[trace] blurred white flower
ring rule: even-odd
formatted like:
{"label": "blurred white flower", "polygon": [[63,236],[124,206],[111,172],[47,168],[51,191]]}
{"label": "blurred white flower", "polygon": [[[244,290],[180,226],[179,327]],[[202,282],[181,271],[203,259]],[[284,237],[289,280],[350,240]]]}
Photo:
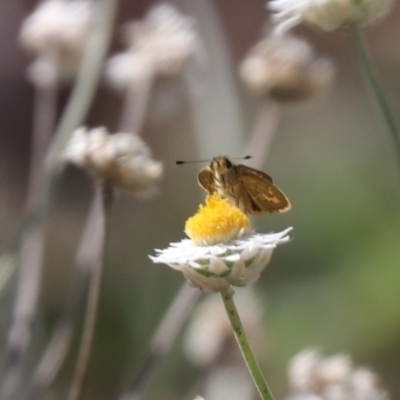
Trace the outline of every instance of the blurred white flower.
{"label": "blurred white flower", "polygon": [[276,33],[284,33],[303,21],[314,25],[326,31],[331,31],[340,28],[344,28],[351,25],[362,26],[367,25],[381,18],[389,12],[394,0],[292,0],[271,0],[267,3],[269,8],[274,14],[274,18],[277,23]]}
{"label": "blurred white flower", "polygon": [[125,30],[125,37],[128,45],[143,54],[145,54],[152,59],[157,73],[161,75],[172,76],[181,73],[193,58],[196,52],[198,40],[197,35],[194,29],[194,21],[180,13],[176,8],[171,5],[165,3],[154,6],[147,15],[143,21],[130,23]]}
{"label": "blurred white flower", "polygon": [[335,74],[334,64],[326,59],[317,57],[311,47],[306,41],[290,36],[279,36],[273,35],[263,39],[252,48],[240,66],[240,77],[250,91],[264,97],[269,97],[279,102],[293,102],[308,99],[330,86]]}
{"label": "blurred white flower", "polygon": [[147,55],[134,51],[127,51],[111,57],[107,63],[106,70],[106,78],[111,86],[116,89],[122,91],[138,88],[143,81],[148,79],[153,76],[153,64],[151,59]]}
{"label": "blurred white flower", "polygon": [[143,79],[153,75],[157,77],[172,77],[177,76],[184,72],[189,64],[193,59],[197,50],[198,40],[193,20],[180,14],[176,8],[168,4],[160,4],[153,7],[143,20],[130,23],[125,27],[124,36],[128,47],[127,51],[112,57],[107,64],[106,77],[110,84],[119,90],[138,86]]}
{"label": "blurred white flower", "polygon": [[24,48],[37,56],[37,60],[31,67],[29,71],[29,75],[32,79],[47,80],[46,74],[49,69],[43,62],[43,58],[52,53],[56,58],[56,66],[58,70],[58,77],[62,79],[70,79],[76,72],[81,60],[83,49],[92,25],[92,20],[95,7],[95,3],[90,0],[45,0],[39,4],[32,14],[26,18],[22,25],[20,35],[20,41]]}
{"label": "blurred white flower", "polygon": [[182,272],[191,285],[198,288],[206,293],[218,292],[229,288],[231,286],[245,286],[256,281],[259,277],[262,270],[266,267],[270,260],[273,252],[277,245],[289,242],[288,234],[292,227],[279,233],[273,234],[260,234],[252,233],[240,238],[234,239],[227,243],[223,243],[207,246],[196,246],[192,240],[185,239],[177,243],[171,243],[167,249],[161,250],[156,250],[157,256],[150,256],[153,262],[166,264],[173,268]]}
{"label": "blurred white flower", "polygon": [[303,351],[292,359],[289,366],[289,382],[291,393],[286,400],[388,400],[388,396],[379,386],[379,381],[376,375],[370,371],[364,368],[359,368],[355,369],[352,364],[350,356],[343,354],[337,355],[324,359],[318,351],[312,349]]}
{"label": "blurred white flower", "polygon": [[321,384],[326,385],[330,385],[339,384],[346,380],[351,373],[353,368],[350,356],[346,354],[337,354],[337,355],[321,360],[315,373],[318,380]]}
{"label": "blurred white flower", "polygon": [[157,184],[161,178],[163,169],[161,163],[157,162],[152,159],[150,150],[146,144],[138,137],[134,135],[125,133],[118,133],[111,136],[104,127],[88,130],[82,127],[74,132],[70,142],[66,150],[66,156],[67,160],[85,169],[97,179],[129,193],[141,196],[147,196],[156,192]]}
{"label": "blurred white flower", "polygon": [[292,390],[302,392],[313,391],[315,388],[315,376],[319,365],[321,361],[321,355],[316,350],[312,349],[308,349],[300,353],[294,357],[290,361],[288,374],[289,380],[289,384]]}

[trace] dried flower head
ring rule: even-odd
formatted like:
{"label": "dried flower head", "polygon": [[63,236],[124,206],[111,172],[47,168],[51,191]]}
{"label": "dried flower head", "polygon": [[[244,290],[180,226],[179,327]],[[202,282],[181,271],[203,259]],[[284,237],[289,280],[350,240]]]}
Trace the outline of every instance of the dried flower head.
{"label": "dried flower head", "polygon": [[156,192],[156,186],[162,175],[162,164],[152,159],[150,150],[146,144],[138,137],[127,133],[118,133],[111,136],[104,127],[88,130],[84,127],[78,129],[74,132],[66,151],[66,156],[67,160],[85,169],[97,179],[129,193],[141,196],[147,196]]}
{"label": "dried flower head", "polygon": [[303,351],[292,359],[289,366],[289,381],[291,393],[286,400],[388,400],[388,396],[379,386],[379,381],[376,375],[370,371],[364,368],[359,368],[355,369],[352,364],[350,356],[343,354],[337,355],[324,359],[318,351],[312,349]]}
{"label": "dried flower head", "polygon": [[63,79],[67,79],[74,75],[80,63],[84,46],[91,28],[94,9],[95,6],[92,0],[46,0],[41,2],[31,15],[26,18],[21,28],[20,37],[21,44],[29,51],[37,56],[37,60],[32,66],[29,72],[30,77],[45,80],[48,67],[44,64],[42,59],[50,54],[56,56],[56,65],[59,77]]}
{"label": "dried flower head", "polygon": [[106,70],[106,78],[112,86],[119,90],[123,90],[139,86],[143,80],[153,76],[164,78],[174,77],[183,73],[195,56],[198,41],[193,22],[190,18],[183,16],[174,6],[167,4],[160,4],[153,7],[143,20],[130,23],[126,27],[124,31],[125,40],[128,46],[128,50],[113,57],[109,60]]}
{"label": "dried flower head", "polygon": [[[219,298],[214,296],[210,296],[203,299],[195,311],[190,321],[186,334],[184,344],[185,355],[196,366],[202,368],[208,368],[216,365],[227,364],[231,365],[237,361],[239,365],[242,365],[242,359],[234,337],[232,334],[232,329],[224,308]],[[237,292],[235,295],[235,301],[240,314],[242,317],[242,322],[248,337],[257,354],[261,355],[265,354],[265,339],[262,327],[263,311],[262,300],[250,287]]]}
{"label": "dried flower head", "polygon": [[196,51],[198,39],[194,27],[194,21],[180,13],[176,8],[171,5],[165,3],[154,6],[147,15],[143,21],[135,22],[127,26],[125,30],[125,38],[128,45],[135,50],[142,54],[146,55],[152,59],[156,73],[162,76],[172,76],[180,74],[194,57]]}
{"label": "dried flower head", "polygon": [[240,77],[249,90],[261,96],[268,96],[279,102],[292,102],[307,99],[319,93],[333,82],[334,74],[334,67],[332,62],[326,59],[316,57],[312,48],[306,41],[289,36],[279,36],[273,35],[262,40],[253,47],[240,66]]}
{"label": "dried flower head", "polygon": [[386,15],[393,4],[393,0],[270,0],[268,4],[269,9],[274,13],[274,18],[277,23],[277,27],[276,31],[281,33],[287,31],[303,21],[314,25],[326,31],[331,31],[340,28],[345,28],[352,25],[359,26],[363,26],[368,25]]}
{"label": "dried flower head", "polygon": [[142,83],[152,77],[154,73],[152,60],[145,54],[132,50],[128,50],[128,51],[115,55],[108,60],[105,73],[108,83],[115,89],[123,92],[129,89],[135,89],[140,88]]}
{"label": "dried flower head", "polygon": [[[230,286],[245,286],[257,280],[261,272],[270,261],[273,251],[278,244],[286,243],[289,239],[288,234],[291,228],[277,234],[260,234],[252,233],[246,234],[249,230],[246,220],[247,217],[236,208],[214,194],[200,210],[196,218],[188,220],[190,227],[186,226],[186,231],[192,234],[194,240],[185,239],[177,243],[173,243],[166,249],[157,251],[158,255],[149,257],[156,263],[164,263],[177,270],[181,271],[192,286],[196,287],[207,293],[217,292],[225,290],[230,290]],[[229,212],[232,206],[239,215]],[[226,223],[227,214],[229,221]]]}

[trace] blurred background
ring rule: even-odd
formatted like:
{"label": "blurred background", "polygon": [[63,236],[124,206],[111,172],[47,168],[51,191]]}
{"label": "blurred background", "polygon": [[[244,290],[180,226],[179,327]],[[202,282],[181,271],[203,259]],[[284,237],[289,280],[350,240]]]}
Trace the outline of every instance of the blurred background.
{"label": "blurred background", "polygon": [[[324,33],[310,27],[299,27],[294,32],[314,45],[317,53],[334,61],[337,70],[336,79],[330,91],[311,101],[285,106],[263,168],[286,193],[293,205],[290,213],[254,218],[254,227],[259,232],[279,231],[293,225],[293,242],[277,249],[271,263],[254,287],[263,304],[264,370],[277,399],[283,398],[287,390],[287,363],[296,353],[310,346],[320,348],[326,355],[343,352],[351,355],[355,363],[370,367],[379,374],[392,399],[400,398],[400,340],[400,248],[400,172],[391,140],[374,101],[370,97],[345,32]],[[166,266],[152,264],[148,257],[155,250],[182,239],[185,220],[195,212],[204,195],[197,184],[196,175],[202,165],[175,166],[175,159],[209,159],[215,155],[243,156],[261,104],[260,100],[248,93],[238,78],[237,67],[251,47],[261,38],[268,17],[263,0],[212,0],[208,2],[182,1],[171,2],[183,12],[196,19],[202,41],[201,70],[191,82],[201,92],[200,103],[191,102],[187,83],[179,78],[167,83],[153,92],[142,136],[152,149],[154,158],[163,162],[165,173],[158,196],[148,201],[141,201],[126,195],[119,196],[112,214],[110,245],[101,293],[100,312],[86,390],[87,399],[116,399],[126,387],[146,355],[149,338],[166,309],[183,282],[183,277]],[[34,93],[24,74],[30,58],[19,48],[18,35],[22,21],[32,11],[36,1],[7,1],[0,2],[0,241],[6,244],[23,218],[28,174]],[[93,191],[93,184],[86,174],[69,166],[49,214],[45,269],[34,339],[27,358],[26,373],[34,366],[62,309],[73,267],[73,260]],[[389,16],[367,30],[366,36],[386,89],[398,116],[400,108],[400,49],[397,40],[400,23],[400,8],[397,1]],[[185,358],[182,347],[183,332],[152,379],[144,398],[185,399],[200,378],[200,371]],[[110,131],[117,130],[122,97],[102,82],[86,122],[87,126],[107,126]],[[142,18],[154,2],[121,0],[110,54],[121,51],[120,28],[127,21]],[[16,281],[15,275],[0,294],[1,349],[4,345]],[[49,399],[62,398],[70,380],[78,342],[77,334],[67,363],[49,394]],[[71,89],[65,85],[60,94],[60,114]]]}

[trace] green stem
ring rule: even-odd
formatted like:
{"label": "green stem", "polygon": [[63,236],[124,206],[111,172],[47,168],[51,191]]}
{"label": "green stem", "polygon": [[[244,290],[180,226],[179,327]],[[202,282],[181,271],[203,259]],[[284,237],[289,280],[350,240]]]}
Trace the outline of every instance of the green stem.
{"label": "green stem", "polygon": [[244,330],[230,291],[221,292],[222,298],[237,341],[250,373],[258,390],[260,395],[263,400],[275,400],[270,390],[253,353]]}
{"label": "green stem", "polygon": [[362,34],[357,27],[353,26],[348,27],[348,33],[350,38],[353,50],[357,57],[369,83],[383,115],[384,119],[395,145],[399,163],[400,161],[400,130],[396,120],[390,103],[387,97],[378,73],[372,60],[369,53],[368,47]]}

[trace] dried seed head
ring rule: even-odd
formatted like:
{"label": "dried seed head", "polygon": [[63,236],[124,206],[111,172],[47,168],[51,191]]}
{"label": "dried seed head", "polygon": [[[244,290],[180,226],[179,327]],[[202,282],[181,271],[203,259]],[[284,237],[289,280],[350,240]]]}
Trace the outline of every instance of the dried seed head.
{"label": "dried seed head", "polygon": [[312,97],[328,87],[332,83],[334,76],[334,66],[329,60],[316,57],[310,45],[305,41],[289,36],[271,36],[262,40],[252,48],[240,67],[240,77],[249,90],[256,94],[267,97],[268,96],[279,102],[292,102],[304,100]]}
{"label": "dried seed head", "polygon": [[139,137],[125,133],[118,133],[111,136],[105,128],[97,128],[88,131],[86,128],[79,128],[74,132],[66,152],[66,156],[67,160],[85,169],[97,179],[129,193],[141,196],[148,196],[156,192],[157,185],[162,175],[162,164],[153,160],[149,148]]}

